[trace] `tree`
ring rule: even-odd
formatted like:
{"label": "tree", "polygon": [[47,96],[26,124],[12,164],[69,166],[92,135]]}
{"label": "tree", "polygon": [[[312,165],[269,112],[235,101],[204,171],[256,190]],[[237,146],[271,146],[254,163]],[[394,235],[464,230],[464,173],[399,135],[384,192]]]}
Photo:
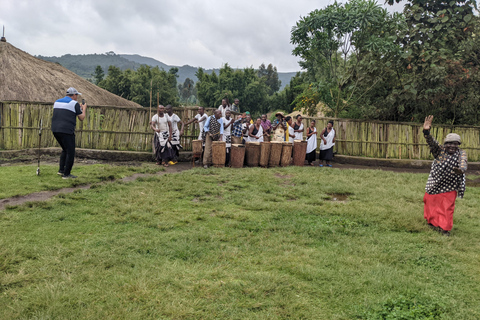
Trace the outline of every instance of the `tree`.
{"label": "tree", "polygon": [[271,95],[278,91],[279,90],[281,86],[281,82],[279,79],[278,75],[277,68],[270,64],[266,67],[265,68],[265,64],[262,63],[259,67],[258,71],[257,72],[257,76],[264,81],[267,86],[268,86],[269,90],[268,94]]}
{"label": "tree", "polygon": [[[153,93],[153,101],[156,101],[156,92],[159,96],[160,103],[167,104],[178,105],[178,94],[176,84],[176,74],[173,72],[167,72],[157,66],[153,68],[147,65],[143,65],[135,71],[128,69],[123,72],[118,68],[114,66],[109,67],[107,77],[99,83],[99,86],[113,93],[138,103],[145,107],[150,106],[150,89]],[[150,87],[152,83],[152,88]]]}
{"label": "tree", "polygon": [[378,5],[372,0],[354,0],[344,4],[335,3],[321,10],[314,10],[307,16],[300,19],[292,30],[291,41],[295,46],[293,54],[301,58],[300,66],[307,70],[307,76],[318,92],[327,92],[322,96],[331,98],[331,103],[326,104],[331,110],[335,117],[354,103],[359,94],[358,87],[363,80],[358,71],[358,67],[370,51],[374,50],[381,53],[389,50],[393,45],[394,34],[384,32],[397,23],[395,15],[391,15],[383,8]]}
{"label": "tree", "polygon": [[180,101],[185,103],[188,102],[196,102],[196,91],[195,87],[194,82],[191,78],[186,78],[183,84],[179,84],[178,87],[179,95],[180,97]]}
{"label": "tree", "polygon": [[198,97],[201,104],[207,107],[217,107],[226,96],[231,103],[234,98],[239,98],[241,102],[242,110],[248,110],[252,113],[259,114],[268,110],[267,100],[268,92],[268,88],[264,81],[259,78],[256,71],[252,68],[246,68],[242,70],[233,70],[227,63],[220,69],[218,77],[214,71],[210,75],[205,73],[203,69],[199,68],[196,74],[198,79],[196,86]]}
{"label": "tree", "polygon": [[392,90],[389,100],[395,103],[403,114],[419,122],[426,114],[433,114],[439,122],[459,123],[459,115],[466,106],[468,91],[478,91],[478,66],[465,60],[468,55],[466,51],[467,44],[475,41],[473,32],[479,19],[473,15],[476,8],[476,1],[438,1],[409,0],[404,9],[405,21],[407,27],[399,39],[399,44],[403,47],[403,52],[397,63],[397,68],[401,70],[402,76],[399,80],[400,85]]}
{"label": "tree", "polygon": [[97,86],[103,79],[105,75],[104,76],[104,72],[101,66],[99,65],[97,65],[93,74],[92,74],[94,81],[94,82]]}

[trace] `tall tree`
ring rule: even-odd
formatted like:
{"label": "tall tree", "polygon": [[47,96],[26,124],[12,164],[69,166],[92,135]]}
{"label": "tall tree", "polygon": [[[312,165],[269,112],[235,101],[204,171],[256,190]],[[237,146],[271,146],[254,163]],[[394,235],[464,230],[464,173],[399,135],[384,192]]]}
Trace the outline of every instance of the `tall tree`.
{"label": "tall tree", "polygon": [[267,86],[268,86],[269,90],[268,94],[271,95],[278,91],[279,90],[281,86],[281,82],[279,79],[278,75],[277,68],[270,64],[266,67],[265,68],[265,64],[262,63],[259,67],[258,71],[257,72],[258,77],[264,81]]}
{"label": "tall tree", "polygon": [[[335,3],[320,10],[314,10],[307,16],[300,19],[292,30],[291,41],[295,46],[293,54],[301,58],[300,67],[305,68],[315,90],[318,94],[314,95],[323,101],[332,112],[334,116],[337,116],[350,105],[354,103],[355,99],[359,94],[358,87],[363,80],[358,72],[359,63],[364,59],[371,50],[382,52],[393,46],[393,35],[384,32],[396,23],[396,16],[391,15],[373,0],[354,0],[343,4]],[[302,107],[309,108],[316,102],[312,103]]]}
{"label": "tall tree", "polygon": [[391,96],[399,111],[415,120],[419,121],[427,114],[434,114],[439,121],[453,123],[458,123],[466,120],[461,120],[462,111],[470,102],[467,98],[469,89],[477,91],[478,85],[478,76],[474,76],[478,71],[478,66],[467,61],[468,54],[466,50],[468,43],[475,42],[474,30],[478,22],[478,17],[473,16],[477,6],[475,1],[409,0],[404,8],[405,21],[407,27],[398,42],[403,47],[403,52],[397,63],[397,68],[403,71],[399,86],[393,89]]}
{"label": "tall tree", "polygon": [[179,94],[181,102],[182,102],[186,103],[191,101],[195,102],[196,100],[196,96],[195,98],[196,92],[195,86],[193,80],[189,78],[186,78],[183,84],[179,84],[178,86]]}
{"label": "tall tree", "polygon": [[97,65],[93,74],[92,74],[94,81],[95,84],[97,85],[103,80],[105,75],[103,70],[101,66],[99,65]]}

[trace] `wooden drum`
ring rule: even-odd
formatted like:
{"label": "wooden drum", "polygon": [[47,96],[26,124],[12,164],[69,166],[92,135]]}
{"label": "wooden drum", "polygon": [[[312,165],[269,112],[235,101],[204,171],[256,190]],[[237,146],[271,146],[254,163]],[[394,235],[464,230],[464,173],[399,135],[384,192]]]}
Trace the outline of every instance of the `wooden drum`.
{"label": "wooden drum", "polygon": [[247,166],[252,167],[256,167],[259,165],[260,153],[260,143],[258,142],[247,142],[246,145],[246,152],[245,156],[247,161]]}
{"label": "wooden drum", "polygon": [[271,147],[268,166],[271,167],[275,167],[280,165],[281,156],[282,152],[282,146],[283,142],[277,141],[272,141],[271,143],[270,141]]}
{"label": "wooden drum", "polygon": [[305,159],[306,157],[307,141],[299,140],[294,140],[293,153],[293,165],[296,166],[304,166]]}
{"label": "wooden drum", "polygon": [[281,157],[280,166],[284,167],[290,165],[291,161],[293,144],[290,142],[283,142],[282,145],[282,150]]}
{"label": "wooden drum", "polygon": [[202,153],[202,147],[203,141],[201,140],[193,140],[192,143],[192,152],[194,157],[200,157]]}
{"label": "wooden drum", "polygon": [[226,142],[222,141],[213,141],[212,144],[212,158],[213,166],[218,168],[223,167],[225,166],[226,158]]}
{"label": "wooden drum", "polygon": [[271,150],[271,143],[269,142],[261,142],[260,145],[260,152],[259,165],[262,167],[267,167],[269,163],[269,159]]}
{"label": "wooden drum", "polygon": [[245,155],[245,146],[242,144],[232,144],[231,151],[231,159],[230,161],[231,167],[236,168],[242,168],[244,163]]}

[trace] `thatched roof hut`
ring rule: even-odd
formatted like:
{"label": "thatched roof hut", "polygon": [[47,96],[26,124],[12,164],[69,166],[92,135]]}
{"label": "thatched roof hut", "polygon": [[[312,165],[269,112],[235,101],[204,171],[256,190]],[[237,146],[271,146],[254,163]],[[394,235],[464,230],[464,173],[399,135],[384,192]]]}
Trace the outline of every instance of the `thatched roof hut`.
{"label": "thatched roof hut", "polygon": [[0,42],[0,101],[20,101],[43,102],[52,103],[65,95],[67,88],[74,87],[80,92],[89,105],[104,106],[135,107],[141,107],[139,104],[125,99],[109,92],[93,84],[58,64],[38,59],[6,42]]}

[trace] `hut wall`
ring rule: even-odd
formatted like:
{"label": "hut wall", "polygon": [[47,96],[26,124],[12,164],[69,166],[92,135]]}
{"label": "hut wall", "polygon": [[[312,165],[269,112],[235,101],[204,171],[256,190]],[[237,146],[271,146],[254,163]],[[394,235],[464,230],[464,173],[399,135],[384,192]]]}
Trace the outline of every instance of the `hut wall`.
{"label": "hut wall", "polygon": [[[388,122],[322,118],[315,118],[318,133],[322,132],[329,120],[335,120],[334,128],[336,132],[336,144],[334,149],[338,154],[379,158],[404,159],[432,159],[427,145],[423,136],[422,124],[413,123]],[[88,106],[87,116],[84,121],[77,121],[76,136],[76,147],[95,149],[141,151],[152,151],[153,132],[149,127],[150,110],[146,108],[95,106]],[[45,103],[15,102],[0,102],[0,149],[7,150],[14,150],[38,147],[38,136],[40,121],[43,120],[41,147],[59,146],[50,130],[51,119],[53,111],[52,105]],[[457,126],[441,125],[434,124],[431,133],[438,141],[442,141],[448,133],[455,132],[461,135],[463,143],[461,147],[467,152],[469,161],[480,161],[480,127]],[[185,150],[191,150],[191,141],[197,139],[199,131],[196,123],[185,128],[181,143]],[[176,114],[183,120],[192,119],[197,113],[197,107],[180,107],[174,109]],[[309,125],[311,118],[305,117],[304,122],[305,129]],[[212,114],[214,109],[206,109],[207,114]],[[321,144],[320,134],[316,137]],[[151,117],[156,111],[152,109]]]}

